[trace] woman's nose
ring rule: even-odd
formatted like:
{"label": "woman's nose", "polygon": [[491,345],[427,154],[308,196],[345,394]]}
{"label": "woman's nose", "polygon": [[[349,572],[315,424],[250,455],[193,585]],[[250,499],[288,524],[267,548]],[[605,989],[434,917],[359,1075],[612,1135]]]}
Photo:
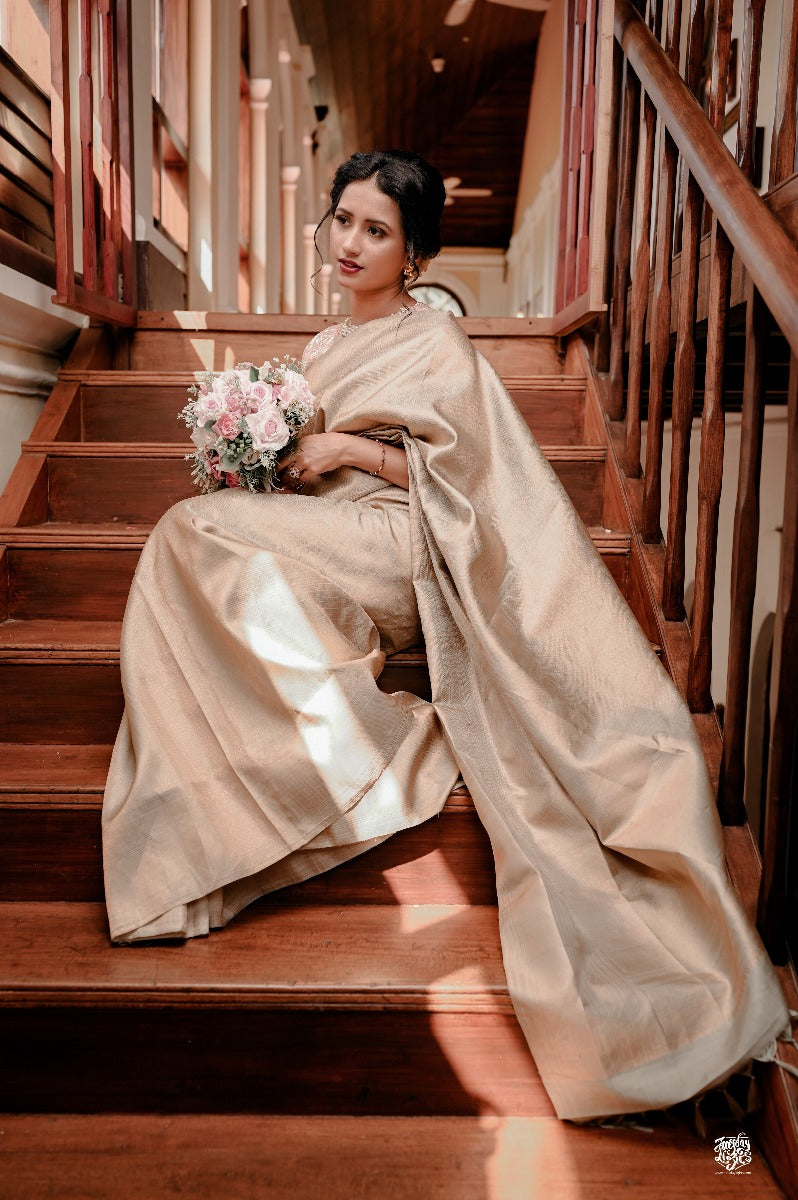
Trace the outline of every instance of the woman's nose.
{"label": "woman's nose", "polygon": [[350,227],[346,231],[342,244],[342,248],[345,256],[355,258],[359,254],[360,240],[356,231]]}

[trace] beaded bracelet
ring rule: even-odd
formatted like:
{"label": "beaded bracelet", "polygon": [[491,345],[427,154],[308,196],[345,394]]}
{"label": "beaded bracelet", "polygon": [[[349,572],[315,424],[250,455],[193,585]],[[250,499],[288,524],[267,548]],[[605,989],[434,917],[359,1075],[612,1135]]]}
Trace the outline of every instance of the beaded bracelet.
{"label": "beaded bracelet", "polygon": [[386,447],[385,443],[380,442],[381,450],[381,460],[379,466],[376,470],[369,472],[371,476],[380,476],[385,465]]}

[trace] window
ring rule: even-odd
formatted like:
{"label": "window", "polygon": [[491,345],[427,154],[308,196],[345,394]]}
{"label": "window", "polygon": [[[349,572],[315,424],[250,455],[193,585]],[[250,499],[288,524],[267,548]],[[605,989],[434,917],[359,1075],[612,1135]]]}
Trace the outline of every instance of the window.
{"label": "window", "polygon": [[466,316],[464,307],[459,299],[452,291],[440,284],[427,284],[419,283],[409,289],[415,299],[424,303],[437,310],[451,312],[458,316]]}

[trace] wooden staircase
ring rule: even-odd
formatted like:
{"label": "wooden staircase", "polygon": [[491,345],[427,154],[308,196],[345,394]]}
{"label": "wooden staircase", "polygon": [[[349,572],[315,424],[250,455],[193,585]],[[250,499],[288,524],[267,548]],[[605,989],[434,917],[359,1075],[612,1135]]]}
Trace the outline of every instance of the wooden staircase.
{"label": "wooden staircase", "polygon": [[[571,1127],[556,1120],[510,1005],[501,961],[491,850],[465,788],[455,788],[440,816],[331,872],[259,901],[221,933],[181,945],[111,948],[102,900],[99,808],[120,712],[119,631],[129,584],[149,529],[168,506],[191,493],[184,429],[176,418],[194,371],[300,351],[320,319],[142,313],[132,335],[86,330],[68,360],[0,503],[0,976],[2,1089],[0,1128],[0,1197],[118,1197],[159,1195],[305,1197],[322,1188],[329,1197],[575,1200],[584,1196],[675,1196],[685,1185],[702,1198],[729,1193],[711,1148],[672,1117],[661,1118],[652,1132]],[[606,565],[654,644],[657,625],[633,554],[632,538],[602,411],[579,349],[535,334],[532,322],[471,320],[465,328],[499,372],[568,491]],[[421,647],[388,660],[380,686],[429,694]],[[781,1195],[760,1156],[733,1182],[736,1195],[763,1197]],[[729,848],[734,877],[752,880],[745,839],[735,830]]]}

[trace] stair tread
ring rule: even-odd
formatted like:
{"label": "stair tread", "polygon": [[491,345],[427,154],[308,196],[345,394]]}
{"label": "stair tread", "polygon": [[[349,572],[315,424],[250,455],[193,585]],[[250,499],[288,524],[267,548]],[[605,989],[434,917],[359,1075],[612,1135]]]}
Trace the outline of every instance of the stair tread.
{"label": "stair tread", "polygon": [[[103,792],[113,747],[109,744],[49,744],[5,742],[0,744],[0,793],[30,792],[45,795],[49,793],[69,794],[78,793],[95,794]],[[447,803],[450,807],[471,805],[469,794],[461,779],[451,793]]]}
{"label": "stair tread", "polygon": [[[170,371],[147,369],[71,369],[65,366],[59,373],[59,381],[77,382],[89,386],[138,386],[142,385],[171,387],[192,385],[207,372],[203,369]],[[503,375],[504,383],[510,382],[514,386],[534,389],[539,388],[586,389],[586,376],[575,374],[539,372],[528,376]]]}
{"label": "stair tread", "polygon": [[[19,619],[13,618],[0,623],[0,653],[5,649],[97,650],[110,652],[118,656],[122,624],[121,620],[113,621],[101,621],[66,618],[47,618]],[[386,656],[388,662],[413,664],[427,662],[423,648],[412,648]]]}
{"label": "stair tread", "polygon": [[[125,440],[121,441],[95,440],[69,441],[40,441],[31,439],[23,443],[23,452],[47,456],[51,458],[108,458],[131,459],[139,462],[148,458],[167,458],[181,460],[194,448],[190,439],[178,442]],[[576,444],[546,443],[540,442],[540,447],[547,459],[553,462],[605,462],[607,455],[607,445],[583,443]]]}
{"label": "stair tread", "polygon": [[[143,544],[153,527],[153,523],[131,523],[112,520],[104,522],[72,522],[50,521],[30,525],[0,526],[0,542],[19,546],[53,544],[81,547],[95,539],[98,545],[116,545],[122,539]],[[612,529],[598,525],[590,525],[585,528],[598,548],[630,548],[631,532],[621,529]]]}
{"label": "stair tread", "polygon": [[0,1117],[3,1160],[17,1200],[57,1195],[60,1200],[127,1200],[135,1177],[136,1194],[156,1199],[188,1194],[195,1200],[215,1200],[221,1195],[250,1200],[305,1200],[323,1189],[326,1200],[427,1200],[538,1200],[582,1200],[588,1193],[602,1200],[624,1194],[654,1200],[676,1200],[687,1192],[704,1200],[727,1200],[731,1182],[735,1196],[776,1200],[781,1194],[755,1147],[751,1165],[731,1179],[717,1166],[711,1142],[700,1140],[683,1127],[661,1124],[647,1137],[634,1130],[570,1126],[550,1116],[376,1116],[146,1115],[125,1113],[80,1116],[43,1114]]}
{"label": "stair tread", "polygon": [[434,1011],[512,1011],[500,951],[497,910],[491,905],[360,905],[354,918],[346,906],[276,907],[263,900],[250,907],[225,929],[224,937],[196,938],[184,943],[152,943],[145,949],[110,945],[104,905],[98,903],[0,902],[0,1005],[29,1007],[43,1004],[169,1006],[230,1003],[237,1006],[274,1007],[392,1008]]}
{"label": "stair tread", "polygon": [[0,743],[0,789],[4,792],[22,792],[103,793],[112,750],[112,745]]}
{"label": "stair tread", "polygon": [[[92,661],[115,662],[119,660],[122,621],[95,621],[79,619],[62,619],[36,618],[32,619],[11,619],[0,623],[0,661],[23,658],[27,661]],[[427,665],[426,651],[421,647],[386,655],[386,667],[423,667]],[[661,655],[661,647],[650,642],[655,653]]]}

